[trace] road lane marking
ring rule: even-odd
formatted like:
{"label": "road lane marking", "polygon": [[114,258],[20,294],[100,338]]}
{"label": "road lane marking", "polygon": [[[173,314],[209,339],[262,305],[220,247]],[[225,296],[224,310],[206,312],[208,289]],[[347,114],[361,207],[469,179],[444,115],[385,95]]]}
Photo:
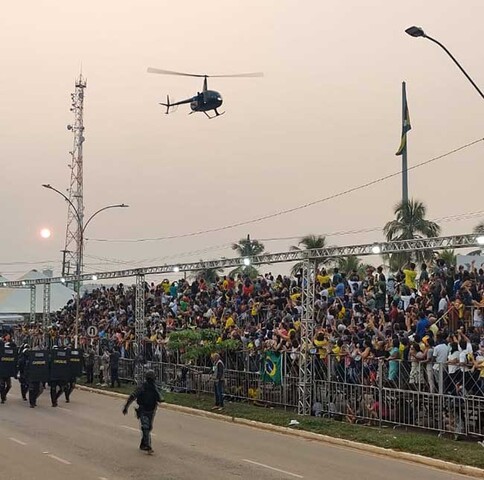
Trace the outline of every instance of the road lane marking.
{"label": "road lane marking", "polygon": [[298,478],[304,478],[303,476],[290,472],[280,469],[264,464],[247,459],[243,459],[245,462],[275,471],[291,476]]}
{"label": "road lane marking", "polygon": [[138,429],[133,427],[122,425],[121,426],[121,427],[129,430],[134,431],[138,433]]}
{"label": "road lane marking", "polygon": [[55,460],[66,465],[70,465],[72,464],[68,461],[57,456],[52,454],[51,454],[46,455],[50,458]]}
{"label": "road lane marking", "polygon": [[72,412],[71,410],[64,407],[58,407],[57,406],[58,410],[64,411],[69,413],[73,413]]}
{"label": "road lane marking", "polygon": [[[140,433],[140,430],[137,428],[132,427],[124,425],[121,425],[121,428],[123,428],[133,431],[137,433]],[[157,436],[157,434],[153,433],[150,434],[153,436]]]}
{"label": "road lane marking", "polygon": [[25,446],[28,444],[24,442],[12,437],[9,437],[9,441],[10,439],[11,441],[23,446]]}

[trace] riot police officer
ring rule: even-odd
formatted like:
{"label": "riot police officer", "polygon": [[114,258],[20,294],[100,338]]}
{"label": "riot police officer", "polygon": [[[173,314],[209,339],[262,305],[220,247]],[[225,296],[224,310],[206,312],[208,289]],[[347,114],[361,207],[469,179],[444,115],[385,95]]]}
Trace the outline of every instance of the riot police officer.
{"label": "riot police officer", "polygon": [[142,436],[141,442],[139,448],[152,455],[153,451],[151,444],[151,431],[153,427],[153,422],[157,407],[163,400],[155,382],[155,372],[150,370],[145,374],[145,381],[141,386],[137,387],[129,397],[122,411],[125,416],[128,412],[128,410],[131,403],[136,400],[138,405],[136,412],[137,418],[139,419]]}
{"label": "riot police officer", "polygon": [[67,381],[69,377],[68,352],[64,349],[59,349],[56,345],[52,349],[50,357],[50,369],[49,378],[50,392],[52,407],[57,407],[59,398],[62,394],[66,386]]}
{"label": "riot police officer", "polygon": [[0,352],[0,395],[1,403],[4,404],[7,398],[7,395],[11,388],[11,377],[16,377],[17,369],[17,351],[16,346],[11,344],[10,342],[6,342],[2,347],[3,352]]}
{"label": "riot police officer", "polygon": [[49,356],[47,350],[35,350],[35,349],[28,352],[28,357],[26,367],[27,377],[29,385],[29,403],[31,408],[35,408],[37,405],[37,399],[43,391],[43,386],[49,379]]}
{"label": "riot police officer", "polygon": [[66,403],[69,403],[71,394],[74,390],[77,378],[81,376],[82,372],[83,364],[83,356],[81,351],[77,349],[72,349],[69,345],[68,349],[69,355],[69,375],[67,381],[65,382],[64,389]]}
{"label": "riot police officer", "polygon": [[26,343],[21,346],[18,362],[18,370],[19,374],[18,377],[20,385],[22,399],[27,402],[27,395],[29,388],[29,386],[27,378],[26,373],[28,359],[29,345]]}

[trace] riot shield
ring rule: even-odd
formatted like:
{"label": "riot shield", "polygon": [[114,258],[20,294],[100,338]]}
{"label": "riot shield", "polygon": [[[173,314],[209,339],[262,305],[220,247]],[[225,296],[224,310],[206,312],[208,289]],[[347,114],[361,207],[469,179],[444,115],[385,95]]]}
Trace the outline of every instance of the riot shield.
{"label": "riot shield", "polygon": [[47,350],[35,350],[28,352],[27,379],[31,382],[47,382],[49,379],[49,354]]}
{"label": "riot shield", "polygon": [[69,352],[65,349],[54,349],[51,351],[50,374],[50,380],[55,381],[66,381],[70,379]]}
{"label": "riot shield", "polygon": [[70,379],[79,378],[82,374],[82,352],[76,349],[72,349],[69,353],[69,371]]}
{"label": "riot shield", "polygon": [[17,373],[17,347],[6,347],[4,346],[3,350],[0,354],[0,378],[16,377]]}

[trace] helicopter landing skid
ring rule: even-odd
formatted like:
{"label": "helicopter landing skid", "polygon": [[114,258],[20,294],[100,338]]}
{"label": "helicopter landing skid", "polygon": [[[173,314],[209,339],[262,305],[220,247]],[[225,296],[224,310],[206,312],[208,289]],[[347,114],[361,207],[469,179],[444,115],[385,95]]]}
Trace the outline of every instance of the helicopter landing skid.
{"label": "helicopter landing skid", "polygon": [[214,108],[215,112],[215,115],[211,116],[205,111],[202,113],[206,113],[204,114],[210,119],[217,118],[215,117],[221,116],[226,113],[224,112],[219,113],[216,108],[215,110]]}

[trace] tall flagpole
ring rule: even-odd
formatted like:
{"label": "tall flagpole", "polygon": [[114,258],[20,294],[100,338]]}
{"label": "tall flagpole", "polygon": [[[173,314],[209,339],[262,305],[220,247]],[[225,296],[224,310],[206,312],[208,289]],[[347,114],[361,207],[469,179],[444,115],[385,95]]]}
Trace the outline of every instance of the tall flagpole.
{"label": "tall flagpole", "polygon": [[[408,171],[407,156],[408,140],[409,139],[405,138],[405,143],[402,154],[402,202],[408,202]],[[405,125],[406,119],[407,106],[406,95],[406,83],[402,81],[402,126]]]}

